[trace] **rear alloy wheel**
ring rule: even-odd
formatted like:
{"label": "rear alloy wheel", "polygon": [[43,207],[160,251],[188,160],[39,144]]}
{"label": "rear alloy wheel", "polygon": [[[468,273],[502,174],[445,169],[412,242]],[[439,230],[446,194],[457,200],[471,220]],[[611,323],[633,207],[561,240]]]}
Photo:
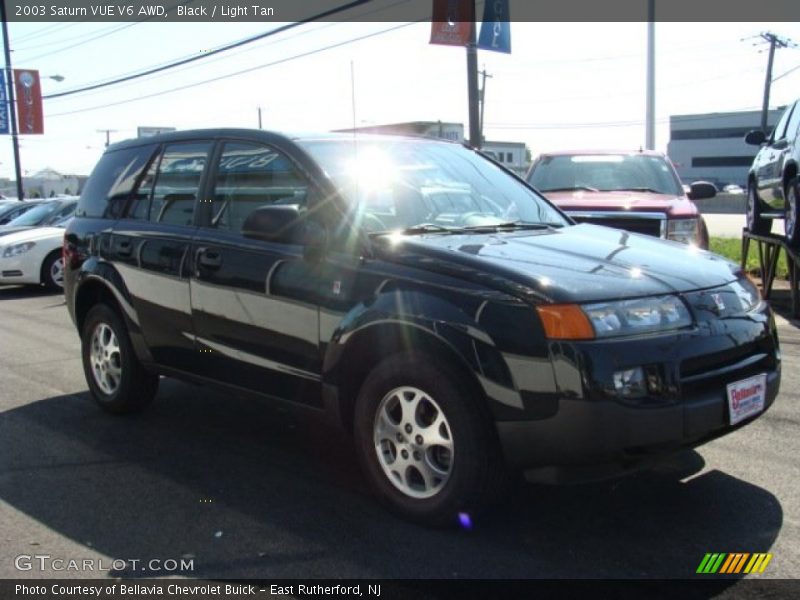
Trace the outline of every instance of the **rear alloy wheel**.
{"label": "rear alloy wheel", "polygon": [[798,187],[800,183],[798,183],[798,177],[794,177],[788,182],[784,192],[785,196],[785,219],[784,223],[787,242],[790,246],[796,246],[800,241],[800,226],[798,223]]}
{"label": "rear alloy wheel", "polygon": [[750,182],[748,189],[748,195],[746,211],[746,224],[749,231],[754,234],[759,235],[765,235],[770,233],[772,224],[771,219],[766,219],[761,216],[761,204],[757,194],[755,182]]}
{"label": "rear alloy wheel", "polygon": [[63,290],[64,284],[64,264],[62,255],[60,250],[49,254],[43,263],[42,267],[41,282],[47,288],[54,291]]}
{"label": "rear alloy wheel", "polygon": [[149,404],[156,394],[159,379],[158,375],[148,372],[141,364],[135,354],[122,319],[112,308],[104,304],[98,304],[89,311],[82,330],[82,355],[85,377],[93,397],[102,408],[113,413],[125,413],[139,411]]}
{"label": "rear alloy wheel", "polygon": [[381,498],[391,508],[405,517],[427,524],[439,525],[456,524],[486,507],[503,491],[507,476],[491,415],[481,397],[464,382],[464,376],[449,364],[418,353],[393,355],[383,360],[366,378],[356,401],[354,429],[359,458],[370,483]]}

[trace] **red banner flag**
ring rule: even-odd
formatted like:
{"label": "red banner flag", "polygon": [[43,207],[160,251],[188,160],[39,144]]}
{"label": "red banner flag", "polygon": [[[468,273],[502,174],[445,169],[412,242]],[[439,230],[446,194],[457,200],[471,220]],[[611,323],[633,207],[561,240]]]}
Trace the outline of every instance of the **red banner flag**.
{"label": "red banner flag", "polygon": [[469,42],[470,30],[474,22],[474,0],[433,0],[433,9],[431,35],[430,44],[464,46]]}
{"label": "red banner flag", "polygon": [[43,134],[44,130],[43,123],[43,110],[39,74],[38,70],[22,69],[14,69],[14,76],[18,121],[19,134]]}

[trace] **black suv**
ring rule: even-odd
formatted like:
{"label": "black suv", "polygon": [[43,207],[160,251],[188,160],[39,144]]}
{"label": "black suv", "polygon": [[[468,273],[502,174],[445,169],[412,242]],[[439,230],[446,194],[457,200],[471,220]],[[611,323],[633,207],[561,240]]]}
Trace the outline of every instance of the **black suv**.
{"label": "black suv", "polygon": [[422,139],[341,135],[294,138],[252,130],[211,130],[173,133],[111,145],[91,175],[65,236],[65,293],[70,312],[81,336],[83,365],[90,391],[103,408],[118,413],[139,410],[155,397],[161,374],[319,408],[352,433],[365,472],[380,496],[402,514],[426,522],[454,522],[462,512],[479,510],[496,495],[510,465],[554,477],[590,466],[603,472],[720,436],[761,415],[778,394],[780,371],[778,340],[770,308],[735,264],[694,247],[589,224],[577,225],[516,176],[472,150],[456,144]]}
{"label": "black suv", "polygon": [[800,99],[785,110],[771,134],[767,136],[761,130],[755,130],[748,133],[745,140],[748,144],[762,146],[754,160],[748,176],[747,225],[751,232],[758,234],[766,234],[770,232],[773,218],[783,218],[786,238],[790,245],[800,245],[800,227],[798,211],[798,196],[800,192],[800,181],[798,177],[798,164],[800,164]]}

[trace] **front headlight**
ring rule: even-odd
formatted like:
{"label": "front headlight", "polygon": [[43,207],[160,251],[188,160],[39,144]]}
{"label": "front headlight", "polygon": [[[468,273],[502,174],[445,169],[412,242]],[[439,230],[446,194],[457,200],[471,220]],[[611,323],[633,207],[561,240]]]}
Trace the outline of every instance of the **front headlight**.
{"label": "front headlight", "polygon": [[762,299],[758,287],[747,277],[745,276],[729,285],[738,298],[743,312],[748,312],[760,305]]}
{"label": "front headlight", "polygon": [[692,318],[685,304],[677,296],[662,296],[587,305],[581,307],[591,323],[597,337],[609,337],[666,331],[687,327],[692,324]]}
{"label": "front headlight", "polygon": [[35,242],[27,242],[10,246],[9,246],[4,250],[3,254],[3,258],[7,258],[17,256],[22,254],[28,251],[36,245]]}
{"label": "front headlight", "polygon": [[667,231],[666,235],[667,239],[684,243],[696,243],[699,241],[698,230],[698,219],[694,218],[688,219],[671,219],[667,221]]}

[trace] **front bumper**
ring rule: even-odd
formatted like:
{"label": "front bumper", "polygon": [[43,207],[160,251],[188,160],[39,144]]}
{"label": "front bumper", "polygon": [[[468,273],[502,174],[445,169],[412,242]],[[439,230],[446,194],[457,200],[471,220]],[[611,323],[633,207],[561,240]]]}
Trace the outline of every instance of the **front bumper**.
{"label": "front bumper", "polygon": [[[497,427],[505,454],[511,463],[522,467],[609,465],[632,466],[651,457],[686,447],[693,447],[735,430],[756,419],[758,415],[734,426],[729,425],[727,400],[724,385],[721,389],[702,392],[676,405],[654,408],[638,408],[624,405],[612,400],[599,402],[580,399],[561,399],[558,414],[548,419],[535,421],[498,422]],[[765,411],[772,405],[779,392],[780,370],[767,373],[767,392],[765,400]]]}
{"label": "front bumper", "polygon": [[0,284],[18,284],[39,283],[40,279],[40,272],[34,272],[31,266],[31,261],[25,259],[24,255],[17,257],[0,258]]}
{"label": "front bumper", "polygon": [[[731,427],[727,397],[727,385],[764,372],[767,377],[764,412],[770,407],[778,395],[781,375],[780,350],[773,317],[767,303],[762,303],[757,309],[744,315],[713,316],[700,314],[694,329],[669,335],[600,341],[550,343],[550,354],[558,392],[557,407],[542,419],[498,420],[496,426],[507,461],[521,467],[584,467],[594,465],[632,465],[681,448],[693,447],[737,429],[755,419],[759,414]],[[618,398],[613,383],[613,372],[639,366],[660,374],[659,391],[637,399]],[[536,404],[535,394],[528,404]]]}

